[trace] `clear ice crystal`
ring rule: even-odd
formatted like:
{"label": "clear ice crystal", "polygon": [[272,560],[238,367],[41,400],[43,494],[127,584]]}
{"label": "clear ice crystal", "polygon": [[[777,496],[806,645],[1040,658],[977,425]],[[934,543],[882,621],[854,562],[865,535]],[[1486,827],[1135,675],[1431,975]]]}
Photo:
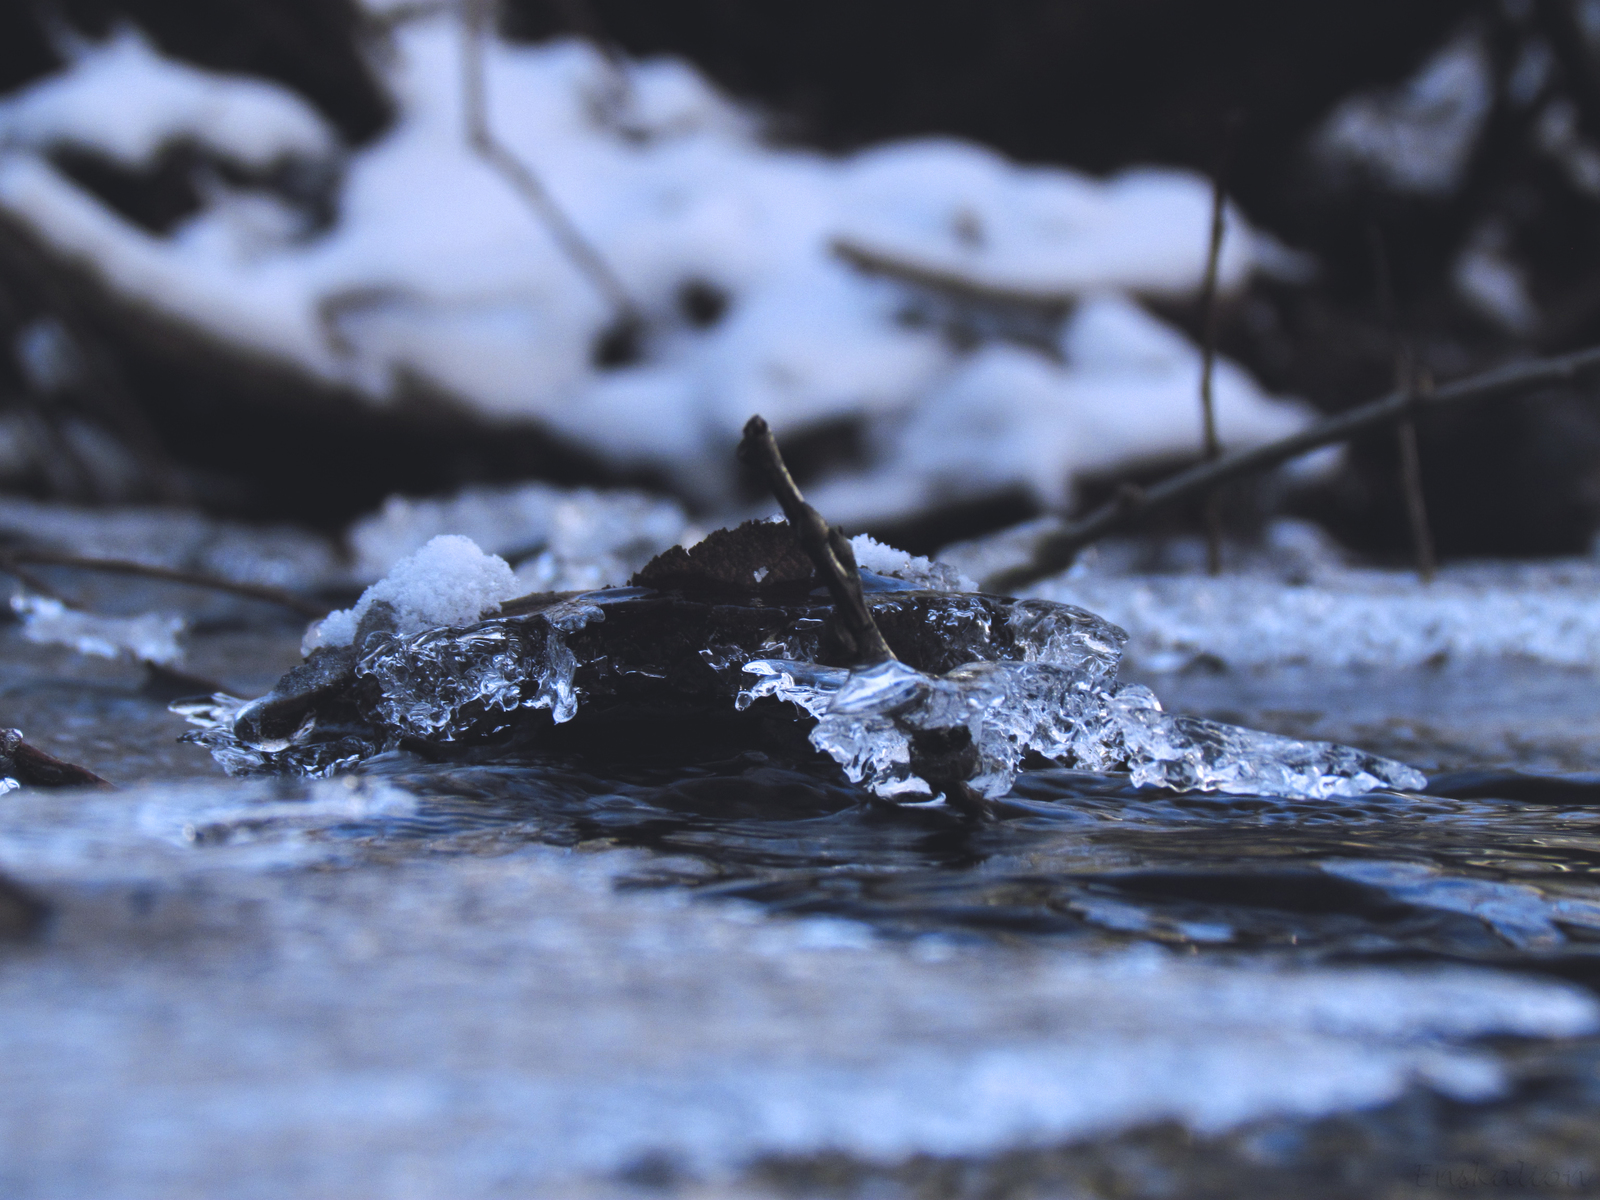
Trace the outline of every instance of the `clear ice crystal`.
{"label": "clear ice crystal", "polygon": [[490,621],[468,630],[436,629],[405,637],[381,636],[370,638],[356,666],[357,677],[376,684],[376,712],[384,726],[397,736],[453,742],[463,729],[490,735],[513,725],[511,714],[520,709],[549,709],[556,724],[569,721],[577,714],[579,695],[573,683],[578,663],[564,636],[605,617],[600,606],[580,595],[541,612],[547,625],[543,656],[529,656],[515,626],[503,621]]}
{"label": "clear ice crystal", "polygon": [[350,769],[380,748],[370,739],[353,734],[331,738],[317,736],[316,719],[311,715],[287,738],[254,741],[241,737],[235,729],[239,714],[253,702],[219,692],[207,699],[178,701],[168,707],[197,728],[179,740],[205,747],[229,776],[292,774],[322,779]]}
{"label": "clear ice crystal", "polygon": [[1006,794],[1030,752],[1063,765],[1095,771],[1128,771],[1137,786],[1312,798],[1358,795],[1384,788],[1419,789],[1426,779],[1413,768],[1342,745],[1298,740],[1163,711],[1154,694],[1140,685],[1115,686],[1118,633],[1113,626],[1085,638],[1082,626],[1050,621],[1049,604],[1017,617],[1029,631],[1038,655],[1026,661],[973,662],[935,676],[893,660],[848,672],[787,660],[756,660],[744,668],[754,679],[738,699],[741,708],[766,695],[794,703],[818,721],[810,736],[813,745],[839,762],[848,777],[886,798],[932,794],[932,786],[918,774],[914,743],[920,734],[964,729],[978,757],[970,785],[990,800]]}

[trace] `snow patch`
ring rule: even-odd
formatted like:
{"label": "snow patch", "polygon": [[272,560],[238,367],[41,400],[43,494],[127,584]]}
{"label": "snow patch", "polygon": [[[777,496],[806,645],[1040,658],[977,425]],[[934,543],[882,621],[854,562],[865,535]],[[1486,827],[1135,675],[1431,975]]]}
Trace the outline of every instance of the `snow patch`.
{"label": "snow patch", "polygon": [[361,621],[375,602],[383,601],[393,606],[397,633],[404,636],[439,627],[457,627],[470,624],[499,609],[501,603],[519,593],[515,575],[503,558],[486,554],[470,539],[456,534],[434,537],[420,549],[397,563],[385,578],[367,588],[353,607],[332,613],[310,629],[302,648],[305,654],[320,646],[350,645]]}
{"label": "snow patch", "polygon": [[[536,421],[620,467],[664,470],[683,493],[714,509],[736,503],[733,434],[754,411],[785,431],[837,420],[864,421],[879,452],[868,466],[836,482],[837,521],[879,516],[954,495],[1021,484],[1054,505],[1077,471],[1194,447],[1196,351],[1124,297],[1193,293],[1203,275],[1211,188],[1189,171],[1138,169],[1102,181],[1064,169],[1017,166],[986,148],[943,137],[901,141],[838,158],[766,144],[752,118],[677,59],[615,63],[574,39],[520,47],[489,38],[484,59],[490,122],[498,139],[537,174],[616,272],[648,321],[638,363],[597,369],[593,347],[615,315],[507,184],[465,141],[459,27],[448,13],[399,19],[382,65],[398,118],[381,139],[348,155],[332,228],[316,234],[287,200],[264,189],[206,184],[202,208],[163,238],[131,224],[52,166],[50,150],[76,144],[140,167],[177,137],[254,167],[284,156],[337,158],[336,138],[304,103],[271,84],[201,71],[166,58],[126,30],[0,106],[0,208],[121,296],[384,405],[418,382],[490,421]],[[1076,299],[1088,296],[1055,345],[1013,346],[992,329],[980,354],[914,314],[930,300],[915,284],[855,269],[833,251],[840,238],[974,283],[1048,297],[1044,343]],[[1267,397],[1237,368],[1221,366],[1218,385],[1224,439],[1244,446],[1298,427],[1307,414]],[[1283,251],[1232,211],[1221,267],[1224,287],[1283,260]],[[694,316],[689,293],[718,297],[715,314]],[[903,431],[913,448],[888,450]]]}

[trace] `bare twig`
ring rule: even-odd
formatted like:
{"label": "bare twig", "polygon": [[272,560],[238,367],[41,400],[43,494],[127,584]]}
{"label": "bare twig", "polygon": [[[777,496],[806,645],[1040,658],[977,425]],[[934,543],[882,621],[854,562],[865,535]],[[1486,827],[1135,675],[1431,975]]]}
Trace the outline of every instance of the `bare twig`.
{"label": "bare twig", "polygon": [[[1431,583],[1436,572],[1436,557],[1423,489],[1415,420],[1408,416],[1397,424],[1397,434],[1401,464],[1401,480],[1416,557],[1419,577],[1423,583]],[[1409,371],[1403,386],[1415,395],[1426,391],[1432,382]]]}
{"label": "bare twig", "polygon": [[784,462],[766,421],[756,414],[747,422],[739,449],[739,459],[758,468],[782,508],[789,523],[832,595],[846,637],[854,644],[848,646],[855,665],[869,665],[895,659],[864,600],[860,577],[849,540],[805,501]]}
{"label": "bare twig", "polygon": [[998,573],[984,582],[987,591],[1006,592],[1067,568],[1080,548],[1131,524],[1148,513],[1204,492],[1227,480],[1261,472],[1322,447],[1347,440],[1362,432],[1403,418],[1413,412],[1465,402],[1503,397],[1545,385],[1563,382],[1600,367],[1600,346],[1566,355],[1505,366],[1417,394],[1401,389],[1359,407],[1324,419],[1286,438],[1199,464],[1135,494],[1121,494],[1085,518],[1074,521],[1040,541],[1029,564]]}
{"label": "bare twig", "polygon": [[[1396,431],[1400,463],[1400,482],[1420,580],[1424,583],[1431,582],[1436,570],[1434,547],[1423,489],[1415,419],[1408,414],[1397,424]],[[1394,345],[1396,387],[1409,394],[1417,391],[1420,385],[1413,349],[1402,332],[1388,258],[1382,234],[1374,220],[1367,226],[1372,249],[1381,319],[1392,334]]]}
{"label": "bare twig", "polygon": [[1069,311],[1077,300],[1076,294],[1068,291],[1037,289],[989,283],[941,266],[905,258],[845,237],[835,237],[830,244],[831,253],[859,270],[871,274],[883,275],[929,290],[980,303],[1018,308],[1036,308],[1060,316]]}
{"label": "bare twig", "polygon": [[130,561],[88,557],[46,550],[16,548],[0,551],[0,569],[28,582],[24,575],[16,569],[18,564],[48,565],[135,576],[237,595],[281,606],[310,617],[324,617],[329,610],[326,606],[271,586],[232,581],[209,575]]}
{"label": "bare twig", "polygon": [[462,0],[462,83],[466,137],[472,148],[500,173],[548,229],[561,249],[612,309],[616,325],[635,327],[641,323],[639,310],[614,270],[555,200],[538,175],[496,138],[489,124],[482,44],[491,0]]}
{"label": "bare twig", "polygon": [[[1209,242],[1201,299],[1203,327],[1202,363],[1200,390],[1203,436],[1203,459],[1214,462],[1222,454],[1217,431],[1213,386],[1219,306],[1217,292],[1219,263],[1225,228],[1225,186],[1223,168],[1220,162],[1213,179],[1212,208]],[[1214,491],[1206,497],[1207,565],[1209,574],[1215,576],[1221,574],[1221,519],[1219,494]]]}

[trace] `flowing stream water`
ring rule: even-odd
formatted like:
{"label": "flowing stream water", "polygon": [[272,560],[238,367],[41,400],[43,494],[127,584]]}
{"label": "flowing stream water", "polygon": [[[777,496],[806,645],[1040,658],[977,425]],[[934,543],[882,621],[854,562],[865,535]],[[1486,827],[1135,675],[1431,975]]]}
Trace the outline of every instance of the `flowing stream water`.
{"label": "flowing stream water", "polygon": [[[855,1195],[1412,1195],[1423,1188],[1600,1192],[1600,773],[1600,706],[1590,669],[1525,662],[1192,671],[1148,677],[1170,707],[1290,734],[1347,740],[1424,766],[1429,790],[1317,800],[1175,793],[1066,769],[1026,770],[988,823],[935,807],[870,807],[858,791],[761,752],[620,745],[603,755],[473,754],[441,763],[392,750],[333,780],[225,779],[165,706],[180,685],[123,662],[30,642],[15,625],[0,633],[6,717],[40,747],[104,773],[121,791],[15,792],[0,801],[0,869],[49,914],[0,951],[0,1057],[7,1065],[0,1186],[6,1196]],[[204,601],[183,669],[257,695],[296,659],[300,630],[239,601]]]}

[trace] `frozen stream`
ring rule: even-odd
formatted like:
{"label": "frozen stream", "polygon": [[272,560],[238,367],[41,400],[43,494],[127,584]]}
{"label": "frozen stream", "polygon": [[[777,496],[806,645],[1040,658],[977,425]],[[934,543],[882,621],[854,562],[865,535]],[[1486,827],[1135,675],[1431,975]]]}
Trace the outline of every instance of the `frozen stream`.
{"label": "frozen stream", "polygon": [[[754,753],[687,763],[629,745],[602,760],[538,758],[442,764],[389,753],[334,781],[226,780],[200,749],[173,744],[184,727],[139,667],[26,641],[16,625],[2,628],[4,724],[124,785],[120,792],[12,792],[0,804],[0,871],[50,908],[40,931],[0,946],[0,1192],[9,1197],[829,1195],[1413,1195],[1419,1174],[1522,1161],[1576,1194],[1600,1185],[1591,1131],[1599,1115],[1600,839],[1600,709],[1590,665],[1466,657],[1398,666],[1196,663],[1145,676],[1172,708],[1292,734],[1347,741],[1424,766],[1444,796],[1392,794],[1324,801],[1172,795],[1062,770],[1025,772],[996,823],[976,827],[938,809],[864,813],[854,795]],[[249,696],[295,661],[301,628],[244,603],[206,601],[182,668]],[[135,609],[197,603],[116,584],[116,601]],[[1531,783],[1505,770],[1565,773]]]}

